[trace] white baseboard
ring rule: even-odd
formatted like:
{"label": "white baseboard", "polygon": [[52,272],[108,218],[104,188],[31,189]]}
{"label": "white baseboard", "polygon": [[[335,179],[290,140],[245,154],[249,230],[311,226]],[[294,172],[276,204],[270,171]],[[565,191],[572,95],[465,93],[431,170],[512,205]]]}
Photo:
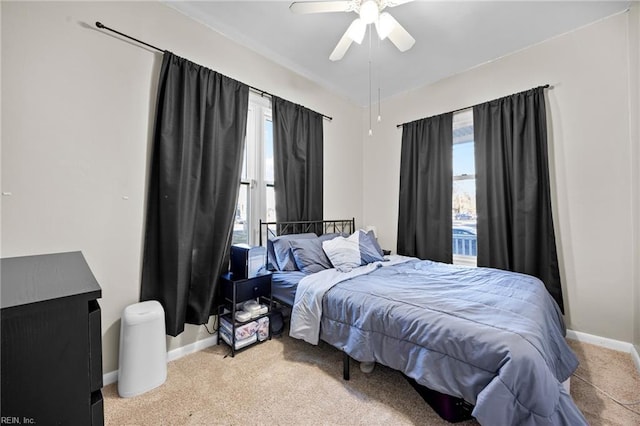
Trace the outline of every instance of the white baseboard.
{"label": "white baseboard", "polygon": [[104,374],[103,377],[103,386],[107,386],[111,384],[116,383],[118,379],[118,370],[116,370]]}
{"label": "white baseboard", "polygon": [[623,352],[630,353],[633,346],[631,343],[626,342],[603,337],[580,332],[567,329],[566,337],[570,339],[582,342],[587,343],[606,348]]}
{"label": "white baseboard", "polygon": [[173,361],[182,357],[199,351],[209,347],[217,345],[217,333],[206,338],[170,351],[168,352],[167,357],[167,361]]}
{"label": "white baseboard", "polygon": [[566,338],[591,344],[602,347],[627,353],[631,355],[637,370],[640,374],[640,355],[633,344],[626,342],[585,333],[571,330],[567,330]]}
{"label": "white baseboard", "polygon": [[635,346],[632,345],[631,354],[632,357],[634,361],[636,367],[639,373],[640,373],[640,354]]}
{"label": "white baseboard", "polygon": [[[215,346],[217,343],[217,333],[206,338],[170,351],[167,354],[167,362],[173,361],[182,357],[199,351],[211,346]],[[104,374],[103,377],[103,387],[117,382],[118,378],[118,369]]]}

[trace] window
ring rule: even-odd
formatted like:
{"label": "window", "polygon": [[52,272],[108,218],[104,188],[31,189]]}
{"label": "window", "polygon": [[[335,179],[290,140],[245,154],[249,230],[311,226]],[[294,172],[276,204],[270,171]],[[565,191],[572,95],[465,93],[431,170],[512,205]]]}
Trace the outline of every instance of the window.
{"label": "window", "polygon": [[273,147],[273,130],[270,100],[250,92],[246,139],[242,168],[241,181],[236,209],[233,232],[232,243],[244,243],[252,245],[258,245],[259,220],[275,221],[274,170]]}
{"label": "window", "polygon": [[453,264],[476,265],[477,258],[476,185],[474,147],[473,116],[472,110],[468,109],[454,114],[453,119],[453,178],[452,211],[453,226],[452,230],[453,246]]}

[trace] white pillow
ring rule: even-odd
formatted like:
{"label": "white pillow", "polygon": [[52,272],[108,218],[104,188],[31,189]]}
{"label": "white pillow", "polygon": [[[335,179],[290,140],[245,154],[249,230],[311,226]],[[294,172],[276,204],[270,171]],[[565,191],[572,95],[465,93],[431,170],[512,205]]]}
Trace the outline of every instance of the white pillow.
{"label": "white pillow", "polygon": [[343,237],[337,237],[327,241],[322,242],[322,248],[334,267],[341,272],[348,272],[361,265],[361,256],[359,248],[359,232],[356,232],[347,238]]}

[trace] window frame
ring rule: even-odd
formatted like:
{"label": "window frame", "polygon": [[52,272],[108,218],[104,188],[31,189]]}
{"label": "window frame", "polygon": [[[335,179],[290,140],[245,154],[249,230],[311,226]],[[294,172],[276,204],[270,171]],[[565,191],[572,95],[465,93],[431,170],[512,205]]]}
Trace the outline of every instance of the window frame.
{"label": "window frame", "polygon": [[[463,127],[469,123],[473,126],[473,110],[471,108],[460,111],[453,113],[453,119],[452,132],[455,132],[456,127]],[[464,174],[456,175],[452,173],[453,182],[463,180],[471,180],[476,179],[476,174]],[[469,143],[465,140],[460,141],[456,141],[455,135],[453,141],[453,145],[464,143]],[[475,147],[475,141],[474,143],[474,149]]]}
{"label": "window frame", "polygon": [[[472,134],[469,141],[469,135],[462,135],[456,138],[455,131],[460,128],[463,128],[470,125],[473,126],[473,110],[470,108],[454,113],[453,118],[452,132],[454,133],[452,150],[456,144],[469,143],[470,141],[473,145],[474,156],[475,158],[475,142]],[[453,264],[472,266],[476,266],[477,262],[477,232],[475,238],[475,245],[476,255],[472,256],[457,254],[453,254]],[[476,180],[477,172],[474,165],[474,174],[464,173],[454,174],[452,164],[452,183],[460,182],[470,180]],[[456,234],[452,229],[452,239],[463,236],[466,240],[471,234],[461,233]],[[452,218],[454,218],[454,209],[455,197],[454,188],[452,184]],[[476,227],[477,225],[477,203],[474,209],[476,218]],[[474,193],[474,202],[478,203],[475,198],[475,190]],[[472,246],[468,246],[469,250],[473,250]],[[472,242],[465,243],[463,240],[463,244],[472,244]]]}
{"label": "window frame", "polygon": [[247,132],[245,140],[246,174],[241,177],[240,186],[244,185],[248,188],[247,224],[248,245],[256,245],[259,239],[259,220],[266,220],[266,214],[267,198],[266,191],[267,186],[274,187],[274,182],[265,180],[265,121],[272,121],[271,99],[250,91],[247,122]]}

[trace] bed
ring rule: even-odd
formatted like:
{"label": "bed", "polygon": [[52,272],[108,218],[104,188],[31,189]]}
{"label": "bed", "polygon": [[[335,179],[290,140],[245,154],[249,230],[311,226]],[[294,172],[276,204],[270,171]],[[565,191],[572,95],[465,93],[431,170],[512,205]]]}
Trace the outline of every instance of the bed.
{"label": "bed", "polygon": [[[539,280],[531,276],[488,268],[471,268],[394,255],[367,262],[363,256],[359,265],[344,266],[343,259],[350,256],[333,249],[335,244],[346,253],[358,242],[358,249],[370,245],[371,234],[356,230],[352,221],[320,221],[306,228],[289,228],[284,224],[261,224],[261,229],[277,248],[267,248],[279,271],[274,272],[273,289],[278,301],[291,306],[290,335],[316,345],[321,339],[359,362],[376,362],[400,371],[420,384],[436,391],[463,399],[474,406],[472,414],[482,425],[579,425],[587,423],[563,385],[577,367],[578,360],[565,341],[565,328],[560,310]],[[288,243],[290,248],[288,261],[295,263],[302,251],[299,247],[316,247],[312,251],[319,257],[318,244],[325,250],[330,263],[328,268],[313,267],[310,272],[302,259],[300,269],[296,265],[280,268],[281,253]],[[333,228],[332,222],[351,223],[347,226]]]}

